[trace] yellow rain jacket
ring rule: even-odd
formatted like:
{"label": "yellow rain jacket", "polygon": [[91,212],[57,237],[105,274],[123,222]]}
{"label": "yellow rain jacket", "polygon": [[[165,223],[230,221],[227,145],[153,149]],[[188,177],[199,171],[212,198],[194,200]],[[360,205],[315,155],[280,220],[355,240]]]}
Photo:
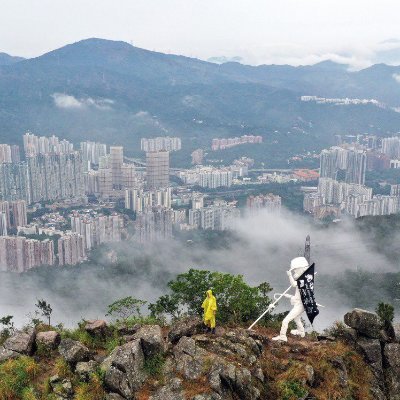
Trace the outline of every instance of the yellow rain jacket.
{"label": "yellow rain jacket", "polygon": [[217,309],[217,305],[215,296],[213,296],[212,291],[208,289],[207,293],[209,294],[204,301],[202,305],[202,307],[204,310],[204,321],[207,326],[209,325],[211,328],[215,328],[216,322],[215,314],[214,313]]}

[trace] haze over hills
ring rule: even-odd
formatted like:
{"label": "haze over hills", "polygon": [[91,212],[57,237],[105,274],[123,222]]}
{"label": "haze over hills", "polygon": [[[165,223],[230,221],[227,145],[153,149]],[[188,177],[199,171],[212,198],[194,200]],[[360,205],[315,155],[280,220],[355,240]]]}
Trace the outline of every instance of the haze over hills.
{"label": "haze over hills", "polygon": [[[317,149],[332,143],[334,134],[365,132],[388,135],[399,131],[400,114],[393,109],[400,106],[400,68],[381,64],[356,72],[350,72],[346,66],[328,61],[310,66],[295,67],[284,65],[247,66],[233,61],[220,65],[187,57],[159,53],[137,48],[126,43],[99,39],[87,39],[61,48],[32,59],[2,62],[0,66],[0,142],[19,143],[24,132],[30,130],[39,134],[55,133],[77,142],[83,137],[124,145],[128,154],[137,154],[140,137],[167,134],[181,136],[187,154],[196,147],[209,145],[211,138],[254,133],[265,135],[282,135],[301,151],[305,149]],[[356,98],[375,99],[387,105],[383,108],[372,104],[343,106],[300,101],[302,94],[331,98]]]}

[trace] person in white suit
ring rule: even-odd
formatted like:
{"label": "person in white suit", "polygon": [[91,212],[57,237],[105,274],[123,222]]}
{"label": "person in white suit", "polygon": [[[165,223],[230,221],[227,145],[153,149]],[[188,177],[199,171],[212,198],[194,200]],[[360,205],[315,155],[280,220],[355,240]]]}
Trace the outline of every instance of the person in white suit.
{"label": "person in white suit", "polygon": [[281,326],[280,334],[271,340],[278,341],[282,341],[287,342],[287,331],[289,323],[294,320],[296,324],[297,329],[291,330],[291,334],[296,336],[305,337],[305,330],[301,318],[302,313],[305,311],[301,298],[300,292],[297,285],[297,279],[308,269],[309,265],[305,257],[296,257],[291,262],[290,269],[287,273],[290,283],[292,287],[296,288],[294,295],[290,295],[286,294],[285,297],[290,298],[291,304],[293,307],[292,309],[284,319]]}

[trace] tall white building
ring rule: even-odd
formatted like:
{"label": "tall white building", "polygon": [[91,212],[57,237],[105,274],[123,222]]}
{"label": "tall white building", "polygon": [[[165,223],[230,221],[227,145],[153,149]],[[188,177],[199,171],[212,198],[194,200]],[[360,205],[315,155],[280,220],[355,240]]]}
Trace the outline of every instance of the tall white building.
{"label": "tall white building", "polygon": [[172,200],[172,190],[169,186],[167,188],[151,190],[135,189],[127,189],[125,192],[125,208],[129,209],[136,212],[142,212],[149,208],[158,207],[171,208]]}
{"label": "tall white building", "polygon": [[58,251],[58,261],[59,265],[75,265],[85,260],[86,258],[86,253],[85,248],[84,239],[81,234],[75,233],[67,233],[58,239],[58,245],[57,243]]}

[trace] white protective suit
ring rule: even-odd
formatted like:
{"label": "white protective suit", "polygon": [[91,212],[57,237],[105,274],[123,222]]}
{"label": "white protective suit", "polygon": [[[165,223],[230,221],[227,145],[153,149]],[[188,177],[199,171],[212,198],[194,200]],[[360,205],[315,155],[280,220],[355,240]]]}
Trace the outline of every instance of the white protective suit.
{"label": "white protective suit", "polygon": [[296,288],[294,296],[288,295],[284,296],[290,298],[290,301],[293,306],[292,310],[288,314],[284,319],[281,326],[280,335],[271,339],[277,341],[287,341],[287,336],[286,336],[289,323],[293,320],[295,321],[297,329],[291,331],[291,334],[296,335],[303,337],[305,336],[305,332],[303,324],[301,320],[301,315],[305,310],[301,298],[299,288],[298,290],[296,279],[298,279],[304,271],[308,268],[308,264],[307,260],[303,257],[297,257],[291,261],[291,266],[290,271],[287,271],[290,283],[292,287]]}

